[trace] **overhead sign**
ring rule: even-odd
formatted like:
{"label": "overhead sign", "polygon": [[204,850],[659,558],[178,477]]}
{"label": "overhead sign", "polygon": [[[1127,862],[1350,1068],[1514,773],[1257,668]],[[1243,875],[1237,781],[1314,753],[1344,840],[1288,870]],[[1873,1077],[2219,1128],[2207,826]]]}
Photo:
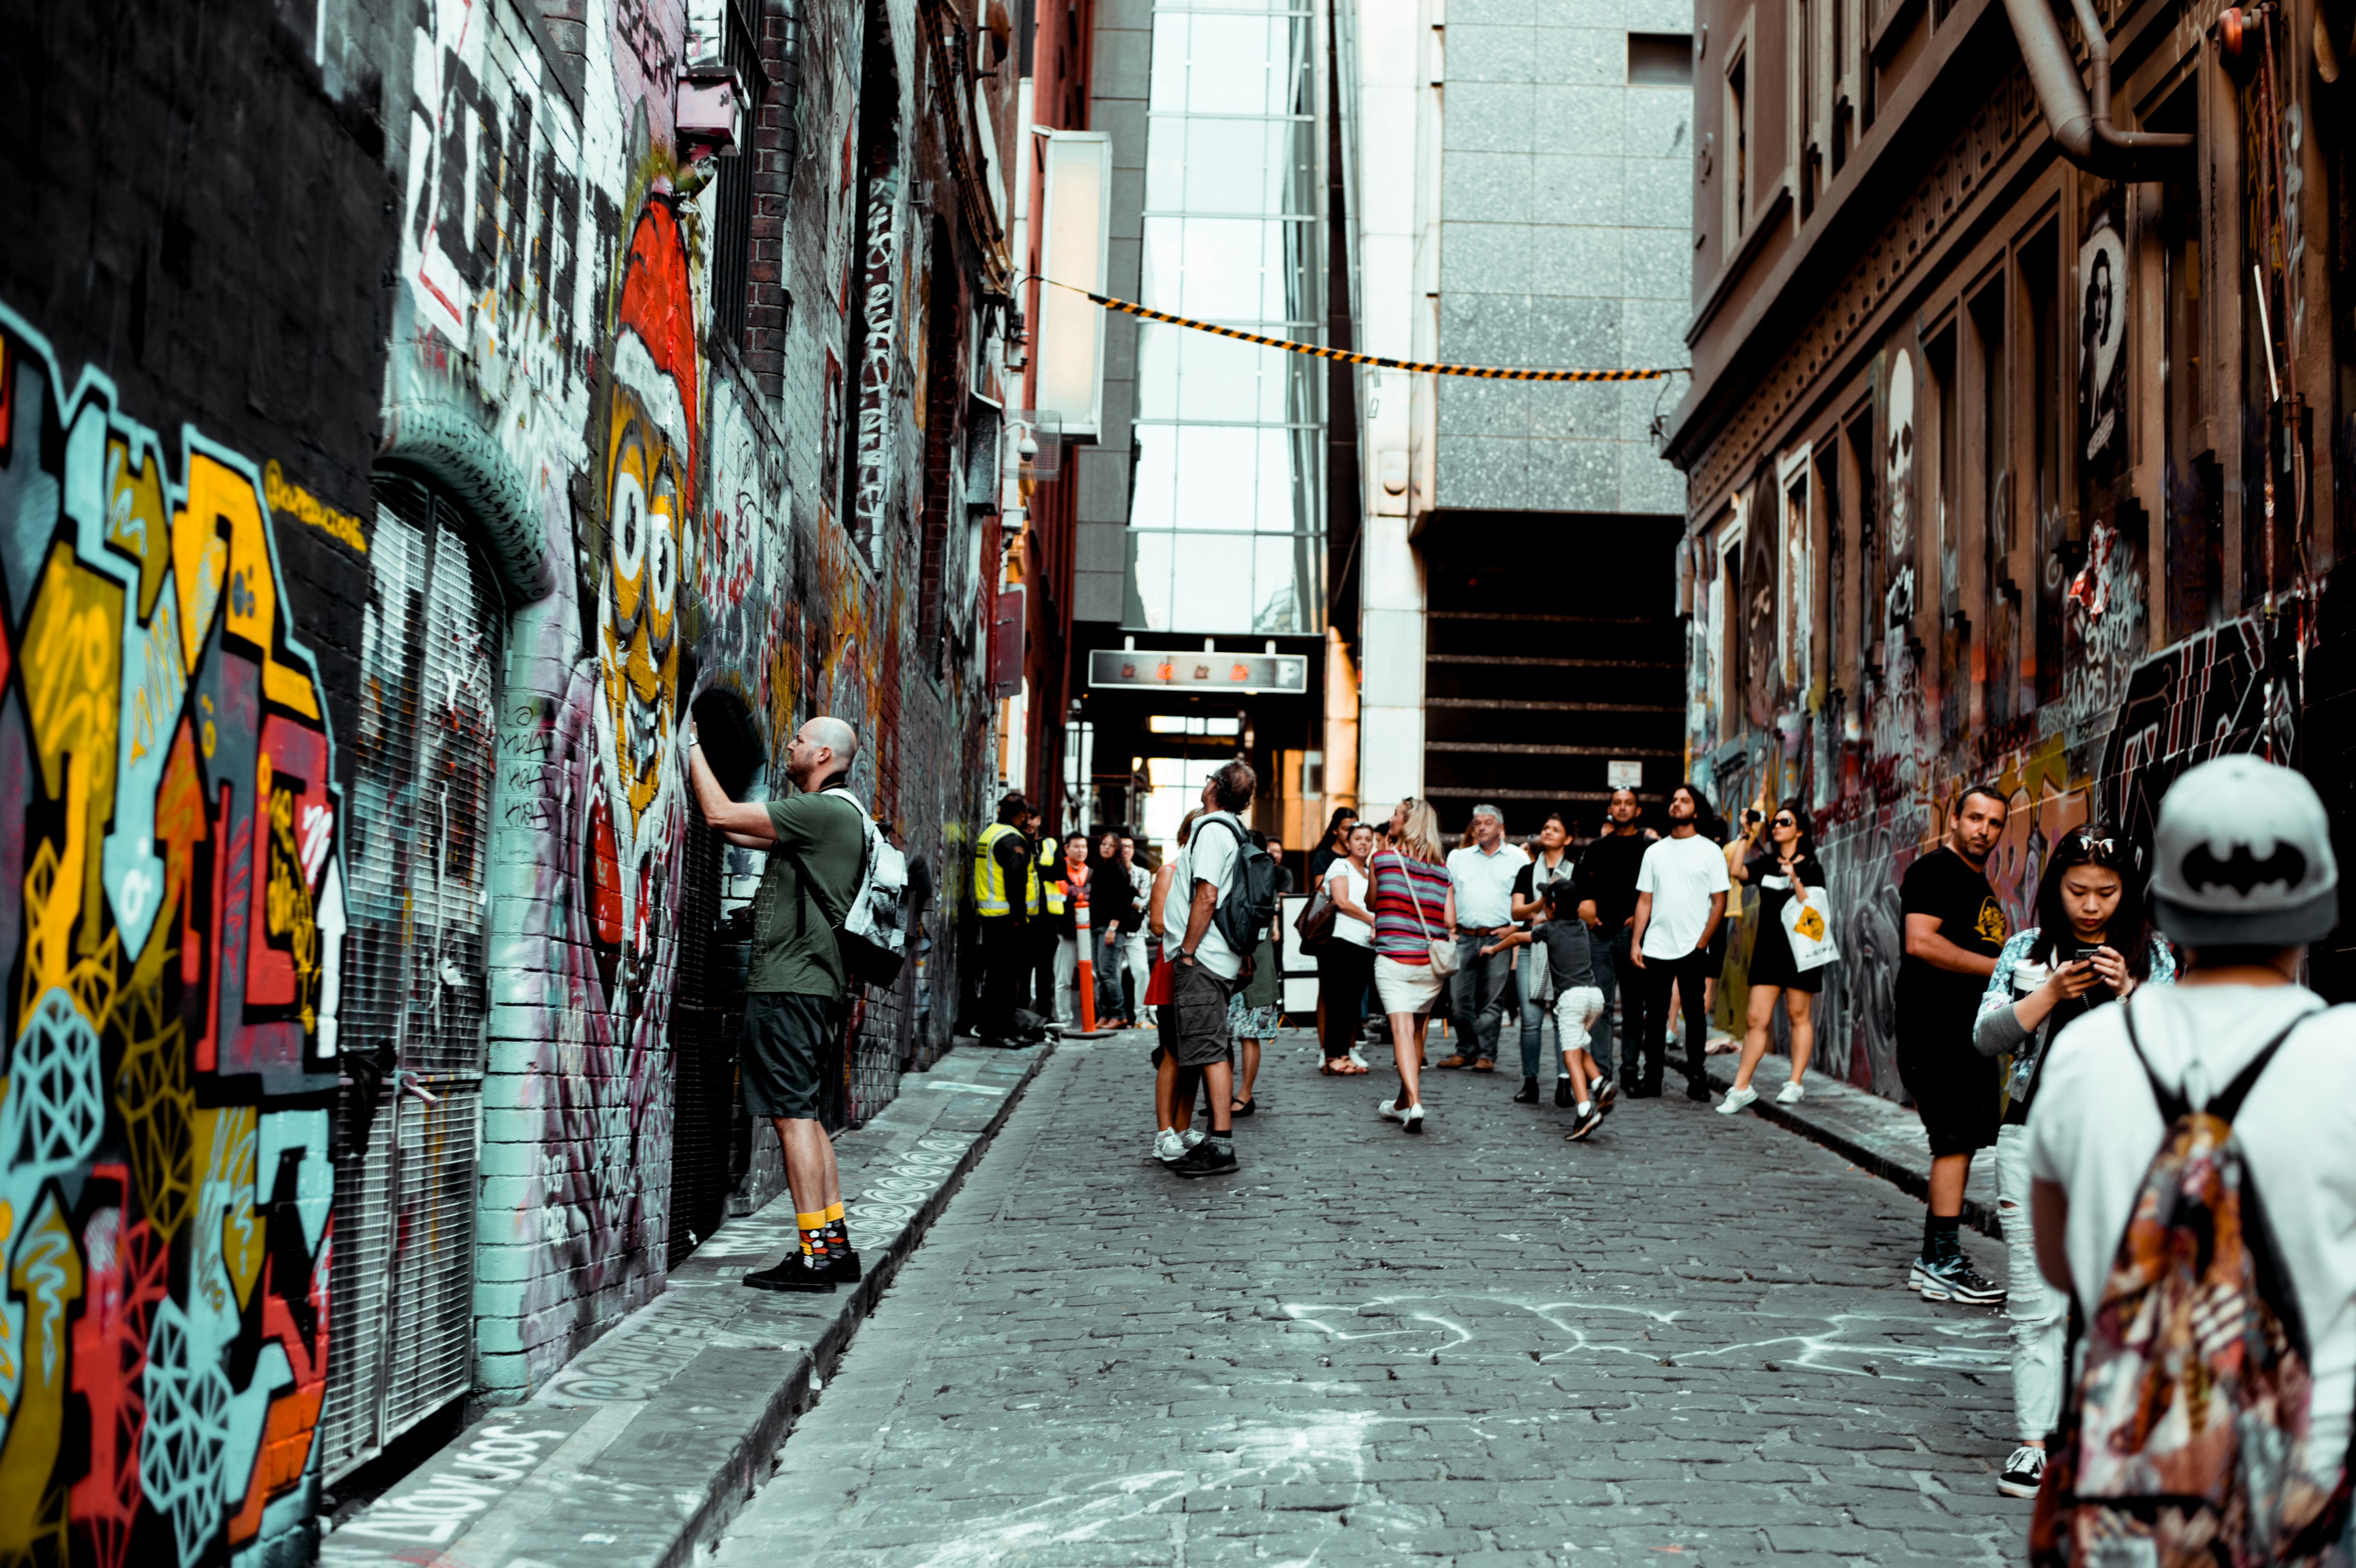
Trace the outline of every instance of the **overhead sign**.
{"label": "overhead sign", "polygon": [[1133,649],[1092,651],[1088,684],[1093,688],[1130,688],[1237,694],[1250,693],[1305,694],[1308,688],[1308,660],[1299,656]]}
{"label": "overhead sign", "polygon": [[1612,759],[1607,763],[1607,787],[1615,791],[1622,788],[1641,791],[1643,781],[1643,764],[1641,760]]}

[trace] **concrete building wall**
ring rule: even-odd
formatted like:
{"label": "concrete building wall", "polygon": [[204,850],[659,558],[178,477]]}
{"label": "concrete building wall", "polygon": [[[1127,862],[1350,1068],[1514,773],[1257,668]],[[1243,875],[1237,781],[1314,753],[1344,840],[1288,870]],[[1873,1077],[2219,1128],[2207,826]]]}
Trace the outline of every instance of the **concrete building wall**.
{"label": "concrete building wall", "polygon": [[[1690,287],[1692,109],[1689,89],[1630,82],[1629,35],[1691,33],[1691,0],[1451,0],[1439,46],[1445,91],[1439,173],[1438,357],[1465,364],[1581,368],[1682,366]],[[1661,514],[1682,510],[1682,485],[1648,433],[1653,416],[1675,402],[1660,383],[1536,384],[1441,379],[1438,389],[1435,506],[1451,508]]]}

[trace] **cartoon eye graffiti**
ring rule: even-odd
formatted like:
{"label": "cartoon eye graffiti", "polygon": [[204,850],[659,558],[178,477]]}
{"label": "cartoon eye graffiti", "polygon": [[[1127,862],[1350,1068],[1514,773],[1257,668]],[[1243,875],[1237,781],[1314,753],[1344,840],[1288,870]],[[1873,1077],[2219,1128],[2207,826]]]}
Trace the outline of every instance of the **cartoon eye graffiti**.
{"label": "cartoon eye graffiti", "polygon": [[676,525],[677,497],[669,466],[667,461],[658,473],[655,496],[646,528],[648,579],[655,615],[666,619],[672,611],[677,581],[679,548],[673,530]]}

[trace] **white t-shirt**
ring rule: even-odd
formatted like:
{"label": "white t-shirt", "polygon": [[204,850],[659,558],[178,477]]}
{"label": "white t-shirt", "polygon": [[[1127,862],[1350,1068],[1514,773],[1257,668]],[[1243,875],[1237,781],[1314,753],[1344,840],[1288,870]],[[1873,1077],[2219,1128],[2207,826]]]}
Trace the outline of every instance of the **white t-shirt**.
{"label": "white t-shirt", "polygon": [[[2301,987],[2179,986],[2141,989],[2126,1005],[2095,1008],[2066,1027],[2051,1045],[2028,1124],[2031,1175],[2061,1185],[2070,1200],[2064,1242],[2082,1314],[2093,1317],[2140,1186],[2166,1130],[2126,1034],[2125,1013],[2132,1008],[2138,1040],[2154,1073],[2197,1106],[2213,1097],[2298,1013],[2321,1008],[2320,998]],[[2308,1335],[2312,1381],[2308,1460],[2319,1482],[2336,1479],[2346,1448],[2356,1387],[2356,1008],[2340,1006],[2300,1026],[2261,1075],[2235,1118],[2234,1132],[2288,1272]]]}
{"label": "white t-shirt", "polygon": [[[1185,847],[1178,855],[1177,869],[1163,903],[1165,953],[1174,963],[1183,941],[1198,881],[1208,881],[1214,886],[1213,910],[1226,895],[1237,863],[1237,850],[1246,831],[1234,813],[1216,812],[1196,818]],[[1225,943],[1215,920],[1207,924],[1194,949],[1195,962],[1223,979],[1232,982],[1240,974],[1241,957]]]}
{"label": "white t-shirt", "polygon": [[1638,894],[1652,893],[1653,901],[1642,949],[1645,958],[1679,958],[1696,951],[1709,916],[1711,896],[1730,891],[1730,884],[1723,848],[1697,833],[1685,837],[1665,837],[1652,844],[1643,856],[1635,885]]}
{"label": "white t-shirt", "polygon": [[1494,852],[1485,851],[1476,844],[1461,847],[1450,852],[1446,859],[1455,895],[1455,916],[1459,927],[1490,929],[1512,923],[1509,895],[1521,869],[1529,862],[1526,854],[1518,847],[1502,839]]}
{"label": "white t-shirt", "polygon": [[[1334,861],[1326,873],[1325,885],[1336,898],[1346,898],[1354,904],[1371,912],[1370,879],[1366,873],[1356,870],[1347,859]],[[1371,923],[1349,915],[1336,908],[1333,933],[1334,939],[1370,948],[1374,942],[1374,929]]]}

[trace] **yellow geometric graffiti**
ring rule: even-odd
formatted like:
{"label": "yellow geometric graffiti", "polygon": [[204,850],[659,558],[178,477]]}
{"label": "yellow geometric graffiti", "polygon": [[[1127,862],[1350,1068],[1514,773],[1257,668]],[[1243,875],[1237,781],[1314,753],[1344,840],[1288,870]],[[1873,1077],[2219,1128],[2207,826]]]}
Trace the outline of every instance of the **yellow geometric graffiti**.
{"label": "yellow geometric graffiti", "polygon": [[296,1004],[305,1035],[315,1031],[321,966],[320,943],[316,924],[316,899],[304,869],[294,829],[295,793],[273,785],[270,756],[264,752],[257,760],[257,797],[269,802],[269,841],[267,883],[265,891],[265,925],[269,936],[286,940],[296,979]]}
{"label": "yellow geometric graffiti", "polygon": [[196,1106],[188,1075],[189,1052],[183,1019],[166,1014],[163,986],[166,966],[178,954],[170,937],[178,928],[181,897],[175,888],[102,1029],[121,1042],[121,1061],[114,1091],[141,1211],[168,1246],[187,1221],[194,1196],[192,1120]]}
{"label": "yellow geometric graffiti", "polygon": [[[194,1288],[213,1310],[231,1317],[244,1312],[264,1260],[264,1221],[253,1207],[257,1141],[256,1108],[251,1104],[198,1110],[192,1124],[196,1144],[207,1149],[206,1168],[199,1188],[201,1209],[220,1211],[218,1233],[202,1224],[193,1240],[197,1252],[193,1263]],[[217,1241],[220,1271],[217,1278],[207,1254]],[[220,1296],[224,1285],[235,1299],[235,1306]]]}
{"label": "yellow geometric graffiti", "polygon": [[[194,586],[182,584],[182,633],[191,674],[215,605],[226,596],[225,629],[260,653],[264,699],[309,719],[320,718],[313,686],[305,675],[279,664],[273,656],[276,587],[260,501],[252,480],[200,452],[189,456],[186,505],[174,515],[174,557],[208,576]],[[216,552],[226,531],[225,557]]]}
{"label": "yellow geometric graffiti", "polygon": [[0,1452],[0,1561],[21,1562],[38,1556],[59,1563],[67,1561],[66,1490],[53,1482],[63,1430],[69,1306],[83,1295],[83,1267],[75,1238],[59,1212],[53,1193],[45,1191],[36,1218],[15,1253],[7,1284],[26,1304],[23,1389]]}
{"label": "yellow geometric graffiti", "polygon": [[140,467],[131,468],[128,444],[120,438],[111,439],[107,445],[108,540],[140,561],[140,576],[137,615],[143,623],[153,615],[155,601],[172,562],[160,471],[152,453],[143,451]]}
{"label": "yellow geometric graffiti", "polygon": [[111,810],[114,791],[123,598],[121,588],[78,564],[68,544],[51,549],[19,657],[32,735],[47,794],[64,802],[65,846],[59,854],[45,839],[40,849],[55,860],[43,897],[37,899],[27,876],[28,966],[43,971],[32,993],[66,983],[68,937],[80,924],[79,950],[85,955],[96,950],[104,928],[102,867],[95,850]]}

